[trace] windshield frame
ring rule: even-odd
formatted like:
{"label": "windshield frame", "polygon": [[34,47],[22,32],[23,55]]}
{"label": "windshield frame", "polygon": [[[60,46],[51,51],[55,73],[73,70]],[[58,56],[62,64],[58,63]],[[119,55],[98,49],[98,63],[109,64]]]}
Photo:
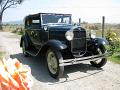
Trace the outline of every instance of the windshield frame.
{"label": "windshield frame", "polygon": [[[65,17],[63,16],[68,17],[70,18],[70,19],[69,23],[60,23],[63,24],[71,24],[72,22],[72,15],[70,14],[60,14],[48,13],[42,13],[40,14],[41,20],[41,25],[46,25],[48,23],[44,24],[43,21],[43,20],[42,16],[45,15],[57,15],[60,16],[58,15]],[[54,23],[53,22],[53,24],[54,24]]]}

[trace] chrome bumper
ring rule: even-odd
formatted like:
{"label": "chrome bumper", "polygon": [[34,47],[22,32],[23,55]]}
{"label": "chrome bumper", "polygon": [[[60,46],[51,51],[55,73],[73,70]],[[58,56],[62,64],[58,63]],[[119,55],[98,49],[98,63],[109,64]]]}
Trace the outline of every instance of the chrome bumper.
{"label": "chrome bumper", "polygon": [[82,62],[89,61],[93,61],[104,58],[112,54],[110,53],[104,53],[106,54],[97,55],[85,57],[77,58],[71,59],[67,59],[60,62],[59,61],[59,66],[66,66],[71,65],[78,64]]}

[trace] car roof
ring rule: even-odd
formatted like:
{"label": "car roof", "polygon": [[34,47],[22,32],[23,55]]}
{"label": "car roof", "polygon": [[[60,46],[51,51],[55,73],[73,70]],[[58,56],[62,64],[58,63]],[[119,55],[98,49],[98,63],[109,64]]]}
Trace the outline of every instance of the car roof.
{"label": "car roof", "polygon": [[30,18],[34,17],[32,18],[36,17],[39,17],[40,14],[47,14],[60,15],[67,15],[71,16],[73,14],[68,14],[56,13],[39,13],[35,14],[31,14],[25,17],[27,18],[32,17]]}
{"label": "car roof", "polygon": [[38,13],[41,14],[50,14],[61,15],[71,15],[73,14],[68,14],[56,13]]}

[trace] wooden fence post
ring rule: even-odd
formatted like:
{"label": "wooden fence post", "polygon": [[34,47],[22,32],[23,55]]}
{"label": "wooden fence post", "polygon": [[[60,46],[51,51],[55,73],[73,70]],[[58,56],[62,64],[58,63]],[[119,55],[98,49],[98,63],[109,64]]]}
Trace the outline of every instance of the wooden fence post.
{"label": "wooden fence post", "polygon": [[102,36],[104,39],[105,29],[105,16],[103,16],[102,19]]}
{"label": "wooden fence post", "polygon": [[79,18],[79,24],[81,27],[81,18]]}

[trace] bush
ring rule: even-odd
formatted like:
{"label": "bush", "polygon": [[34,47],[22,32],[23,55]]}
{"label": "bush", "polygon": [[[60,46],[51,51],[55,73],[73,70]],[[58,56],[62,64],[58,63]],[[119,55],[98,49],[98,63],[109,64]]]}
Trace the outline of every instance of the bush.
{"label": "bush", "polygon": [[16,33],[20,35],[22,35],[24,33],[24,29],[22,28],[16,28],[16,29],[12,31],[12,33]]}
{"label": "bush", "polygon": [[93,30],[98,30],[100,28],[96,25],[89,25],[88,29]]}
{"label": "bush", "polygon": [[110,29],[107,31],[106,38],[109,42],[111,49],[111,50],[113,53],[118,51],[118,50],[120,47],[120,39],[116,33]]}

